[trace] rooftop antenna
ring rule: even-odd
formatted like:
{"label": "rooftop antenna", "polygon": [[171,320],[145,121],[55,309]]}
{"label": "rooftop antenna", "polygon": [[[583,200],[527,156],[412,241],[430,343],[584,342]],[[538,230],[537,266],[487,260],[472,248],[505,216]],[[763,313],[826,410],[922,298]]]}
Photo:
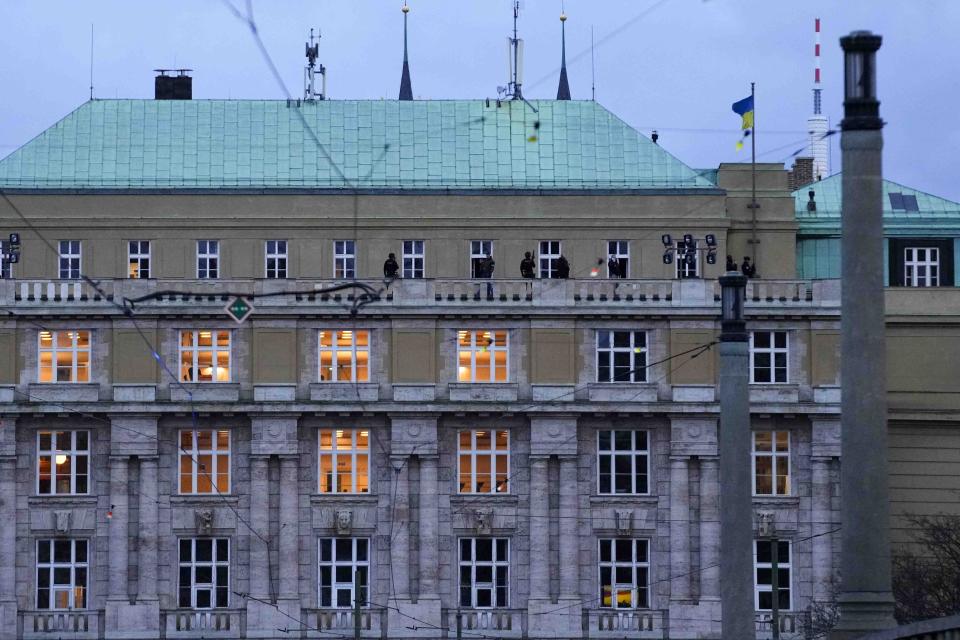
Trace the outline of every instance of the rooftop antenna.
{"label": "rooftop antenna", "polygon": [[91,22],[90,37],[90,100],[94,100],[94,49],[94,24]]}
{"label": "rooftop antenna", "polygon": [[594,47],[594,29],[592,24],[591,27],[591,100],[595,102],[595,70]]}
{"label": "rooftop antenna", "polygon": [[515,100],[522,100],[523,62],[523,40],[518,37],[518,29],[517,25],[521,6],[520,0],[513,0],[513,37],[507,37],[508,69],[508,84],[504,87],[498,87],[498,93],[503,97]]}
{"label": "rooftop antenna", "polygon": [[808,119],[807,124],[810,137],[809,142],[809,150],[813,160],[813,180],[819,180],[829,175],[829,163],[830,143],[828,139],[829,125],[829,120],[822,112],[820,49],[820,18],[815,18],[815,43],[814,54],[815,58],[813,92],[813,113]]}
{"label": "rooftop antenna", "polygon": [[[315,43],[314,29],[310,28],[309,40],[305,45],[305,54],[308,62],[305,68],[304,83],[304,100],[308,101],[321,100],[326,100],[326,70],[325,66],[321,64],[317,64],[320,34],[318,28]],[[316,88],[315,77],[318,72],[321,76],[322,80],[321,91],[317,93]]]}

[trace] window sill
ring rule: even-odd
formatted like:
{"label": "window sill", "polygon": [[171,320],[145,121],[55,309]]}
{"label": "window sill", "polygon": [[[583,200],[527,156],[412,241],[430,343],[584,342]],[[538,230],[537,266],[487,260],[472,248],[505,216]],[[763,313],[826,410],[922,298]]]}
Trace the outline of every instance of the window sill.
{"label": "window sill", "polygon": [[191,506],[195,505],[200,506],[206,506],[210,503],[225,503],[236,506],[239,502],[239,496],[232,494],[220,494],[214,493],[212,494],[179,494],[170,496],[169,499],[171,506]]}
{"label": "window sill", "polygon": [[762,506],[766,505],[773,506],[782,506],[786,505],[791,506],[799,506],[800,496],[792,495],[775,496],[771,495],[752,495],[752,501],[755,506]]}
{"label": "window sill", "polygon": [[365,503],[376,504],[379,500],[379,495],[375,493],[338,493],[334,494],[318,493],[313,493],[310,497],[311,505],[320,505],[334,503]]}
{"label": "window sill", "polygon": [[32,507],[35,506],[52,506],[56,505],[71,506],[96,506],[98,501],[98,496],[89,494],[56,494],[54,495],[34,495],[28,496],[28,505]]}
{"label": "window sill", "polygon": [[750,383],[749,390],[750,402],[765,403],[795,403],[799,402],[799,385],[786,383]]}
{"label": "window sill", "polygon": [[657,398],[657,385],[653,383],[641,382],[630,383],[616,382],[609,383],[597,382],[589,385],[588,396],[590,401],[609,402],[655,402]]}
{"label": "window sill", "polygon": [[189,402],[192,396],[192,401],[209,402],[238,402],[240,384],[229,382],[205,382],[203,383],[184,383],[170,384],[170,400],[177,402]]}
{"label": "window sill", "polygon": [[619,504],[641,504],[654,506],[659,503],[660,497],[656,495],[648,494],[594,494],[589,497],[591,505],[601,506],[612,503]]}
{"label": "window sill", "polygon": [[359,383],[347,382],[320,382],[310,384],[310,398],[311,402],[327,401],[354,402],[374,402],[379,400],[379,387],[378,383],[364,382]]}
{"label": "window sill", "polygon": [[448,384],[449,394],[449,400],[455,402],[483,401],[498,402],[516,402],[518,397],[518,383],[506,382],[458,382]]}
{"label": "window sill", "polygon": [[[503,493],[498,494],[492,493],[456,493],[450,495],[450,499],[451,507],[456,504],[460,506],[468,506],[472,504],[480,504],[482,500],[489,500],[490,502],[516,505],[519,497],[515,494]],[[461,503],[466,503],[465,505],[461,505]]]}
{"label": "window sill", "polygon": [[30,383],[28,390],[31,401],[39,403],[48,402],[95,402],[99,400],[99,393],[100,385],[96,383],[70,383],[59,382],[55,383]]}

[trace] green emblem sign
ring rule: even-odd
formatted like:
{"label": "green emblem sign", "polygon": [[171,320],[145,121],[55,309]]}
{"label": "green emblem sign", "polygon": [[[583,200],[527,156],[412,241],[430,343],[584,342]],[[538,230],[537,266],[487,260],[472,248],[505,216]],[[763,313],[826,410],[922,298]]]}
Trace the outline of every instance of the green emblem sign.
{"label": "green emblem sign", "polygon": [[241,323],[250,316],[254,309],[253,305],[240,297],[236,297],[224,307],[225,310],[229,316],[239,324]]}

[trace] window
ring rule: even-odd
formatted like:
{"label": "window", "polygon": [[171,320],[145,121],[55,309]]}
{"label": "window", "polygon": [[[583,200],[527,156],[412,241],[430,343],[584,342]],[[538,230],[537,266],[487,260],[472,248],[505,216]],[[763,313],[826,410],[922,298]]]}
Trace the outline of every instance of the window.
{"label": "window", "polygon": [[132,279],[147,279],[151,277],[151,252],[150,241],[135,241],[128,242],[128,277]]}
{"label": "window", "polygon": [[935,247],[905,247],[904,252],[904,286],[915,287],[934,287],[939,286],[939,249]]}
{"label": "window", "polygon": [[355,278],[355,262],[356,258],[355,251],[355,242],[351,240],[334,241],[334,278]]}
{"label": "window", "polygon": [[759,431],[753,433],[753,448],[752,457],[753,461],[754,495],[776,495],[783,496],[790,495],[790,451],[789,447],[790,437],[789,431]]}
{"label": "window", "polygon": [[475,608],[509,607],[509,540],[505,538],[461,538],[460,543],[459,568],[460,607]]}
{"label": "window", "polygon": [[71,383],[85,383],[90,381],[90,331],[49,331],[41,330],[39,334],[38,359],[39,363],[38,370],[39,382],[44,383],[66,382]]}
{"label": "window", "polygon": [[470,267],[470,278],[477,278],[479,275],[479,266],[481,261],[488,256],[492,256],[493,250],[493,241],[489,240],[471,240]]}
{"label": "window", "polygon": [[229,382],[231,378],[230,360],[231,356],[231,338],[229,330],[181,330],[180,335],[180,379],[185,382]]}
{"label": "window", "polygon": [[287,267],[288,261],[287,244],[287,240],[268,240],[265,244],[265,277],[268,279],[283,279],[287,278]]}
{"label": "window", "polygon": [[229,540],[225,538],[184,538],[179,540],[179,581],[178,606],[182,608],[204,609],[229,607],[230,576]]}
{"label": "window", "polygon": [[37,569],[36,605],[38,609],[83,609],[87,607],[88,553],[88,542],[84,540],[62,539],[42,539],[37,541],[36,569]]}
{"label": "window", "polygon": [[649,608],[649,541],[644,539],[599,539],[600,606],[604,608],[628,609]]}
{"label": "window", "polygon": [[201,240],[197,242],[197,279],[215,279],[219,278],[219,241],[213,240]]}
{"label": "window", "polygon": [[755,331],[750,333],[750,367],[752,383],[788,383],[788,344],[786,331]]}
{"label": "window", "polygon": [[686,246],[683,240],[676,241],[676,277],[680,279],[699,278],[699,260],[698,241],[694,240],[692,248]]}
{"label": "window", "polygon": [[888,195],[891,207],[892,210],[913,211],[919,211],[918,202],[916,196],[912,194],[905,194],[901,192],[890,192]]}
{"label": "window", "polygon": [[362,538],[320,538],[319,543],[319,571],[318,590],[320,607],[349,608],[354,605],[354,586],[355,576],[359,577],[360,594],[359,599],[361,606],[368,606],[369,564],[369,540]]}
{"label": "window", "polygon": [[508,378],[508,367],[509,353],[508,332],[504,330],[493,331],[475,330],[460,330],[458,334],[458,382],[506,382]]}
{"label": "window", "polygon": [[37,458],[37,494],[42,495],[88,494],[90,448],[89,431],[39,431],[38,435]]}
{"label": "window", "polygon": [[[607,242],[608,270],[608,277],[617,277],[628,278],[630,274],[629,267],[629,242],[625,240],[612,240]],[[616,276],[610,272],[609,261],[612,258],[616,260],[619,268],[619,275]]]}
{"label": "window", "polygon": [[369,358],[370,352],[369,339],[369,331],[363,330],[358,331],[344,330],[320,330],[319,335],[319,374],[321,382],[369,382]]}
{"label": "window", "polygon": [[369,493],[369,434],[368,430],[342,429],[320,429],[319,434],[319,493]]}
{"label": "window", "polygon": [[0,279],[13,279],[12,264],[8,259],[0,260]]}
{"label": "window", "polygon": [[81,241],[77,240],[60,240],[59,245],[59,279],[77,279],[81,278]]}
{"label": "window", "polygon": [[[755,605],[758,611],[772,610],[772,553],[774,545],[768,540],[756,540],[754,560],[755,564]],[[778,603],[780,611],[789,611],[791,607],[791,555],[790,542],[781,540],[777,544],[778,576]]]}
{"label": "window", "polygon": [[424,240],[404,240],[402,248],[402,278],[420,279],[424,278]]}
{"label": "window", "polygon": [[645,331],[617,331],[599,330],[597,334],[597,382],[617,382],[630,383],[647,381],[647,336]]}
{"label": "window", "polygon": [[179,455],[180,494],[226,494],[230,492],[231,447],[230,442],[230,432],[226,430],[180,430]]}
{"label": "window", "polygon": [[558,272],[559,260],[561,253],[561,241],[540,241],[538,257],[539,259],[539,278],[554,278],[558,277]]}
{"label": "window", "polygon": [[509,493],[509,471],[510,465],[509,432],[505,430],[463,430],[458,433],[458,455],[459,493]]}
{"label": "window", "polygon": [[606,430],[598,432],[598,494],[649,494],[649,435],[647,431],[637,430]]}

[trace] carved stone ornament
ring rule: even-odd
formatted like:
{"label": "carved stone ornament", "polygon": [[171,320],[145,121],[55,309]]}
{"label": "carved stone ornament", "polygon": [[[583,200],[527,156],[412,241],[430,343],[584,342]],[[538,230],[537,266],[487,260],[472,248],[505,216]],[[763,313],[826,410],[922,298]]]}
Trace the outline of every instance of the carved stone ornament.
{"label": "carved stone ornament", "polygon": [[761,537],[769,537],[773,535],[775,530],[775,517],[773,512],[757,512],[758,534]]}
{"label": "carved stone ornament", "polygon": [[54,512],[54,522],[56,533],[69,533],[71,526],[71,510],[59,510]]}
{"label": "carved stone ornament", "polygon": [[213,527],[214,513],[212,509],[195,509],[195,525],[197,533],[203,535],[208,535],[212,534]]}
{"label": "carved stone ornament", "polygon": [[351,534],[353,522],[353,512],[350,510],[337,510],[335,513],[335,527],[338,535],[346,535]]}
{"label": "carved stone ornament", "polygon": [[490,534],[492,531],[492,525],[493,515],[492,510],[486,509],[476,509],[474,512],[474,527],[477,534]]}
{"label": "carved stone ornament", "polygon": [[633,526],[633,511],[629,509],[619,509],[615,511],[616,519],[617,531],[622,534],[631,533]]}

